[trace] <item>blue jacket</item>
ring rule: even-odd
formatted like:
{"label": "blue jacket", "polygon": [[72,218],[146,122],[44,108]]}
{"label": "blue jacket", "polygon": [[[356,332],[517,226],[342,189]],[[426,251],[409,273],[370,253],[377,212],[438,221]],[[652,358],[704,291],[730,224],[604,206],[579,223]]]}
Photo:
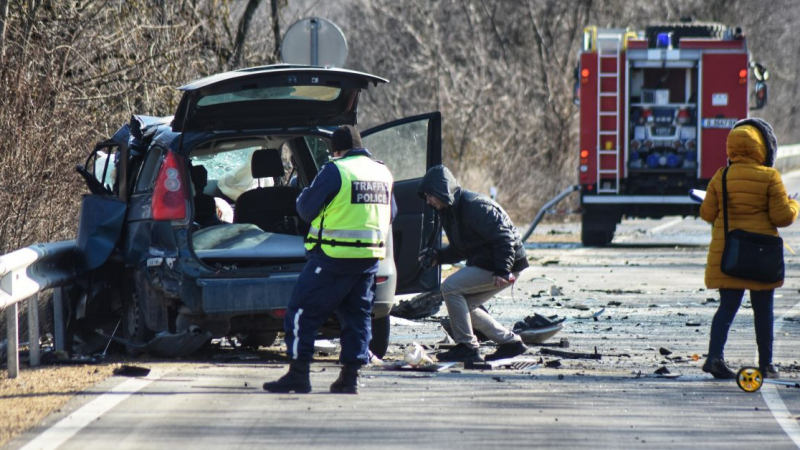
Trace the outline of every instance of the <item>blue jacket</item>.
{"label": "blue jacket", "polygon": [[[312,182],[310,186],[305,188],[297,198],[296,207],[299,215],[305,222],[310,223],[316,218],[327,204],[331,202],[341,188],[341,176],[339,170],[332,164],[325,164]],[[378,266],[378,260],[373,258],[353,259],[332,258],[324,254],[318,247],[308,253],[308,258],[325,269],[340,273],[376,273]],[[351,149],[345,156],[351,156],[362,155],[372,157],[371,153],[366,149]],[[394,196],[392,193],[391,206],[392,221],[396,215],[397,207]]]}

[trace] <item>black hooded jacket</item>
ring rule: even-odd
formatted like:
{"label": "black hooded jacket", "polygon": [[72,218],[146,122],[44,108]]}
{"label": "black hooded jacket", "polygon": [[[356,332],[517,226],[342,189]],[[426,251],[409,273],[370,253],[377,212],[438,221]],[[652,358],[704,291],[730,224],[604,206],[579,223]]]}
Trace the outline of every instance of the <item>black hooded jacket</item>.
{"label": "black hooded jacket", "polygon": [[446,203],[447,207],[439,212],[449,245],[439,251],[439,263],[453,263],[466,259],[468,266],[474,266],[491,271],[496,275],[507,278],[510,273],[520,271],[529,266],[520,235],[507,214],[498,204],[486,196],[461,188],[453,175],[446,167],[439,165],[428,170],[420,185],[419,192],[421,196],[432,195]]}

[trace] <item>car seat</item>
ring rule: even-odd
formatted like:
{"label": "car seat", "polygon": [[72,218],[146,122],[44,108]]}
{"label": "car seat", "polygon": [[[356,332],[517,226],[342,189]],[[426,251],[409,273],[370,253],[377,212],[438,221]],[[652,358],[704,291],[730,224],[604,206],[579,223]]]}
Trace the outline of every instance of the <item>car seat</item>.
{"label": "car seat", "polygon": [[251,166],[252,175],[253,179],[268,178],[274,178],[276,186],[260,187],[242,193],[236,201],[234,209],[234,223],[253,223],[265,231],[279,233],[296,235],[300,234],[303,227],[296,210],[296,200],[300,193],[298,188],[282,185],[285,174],[284,166],[278,149],[263,149],[253,152]]}
{"label": "car seat", "polygon": [[202,227],[206,227],[222,223],[217,216],[215,199],[211,196],[203,192],[208,182],[208,174],[206,168],[201,165],[192,165],[190,171],[191,179],[195,189],[194,204],[194,210],[195,216],[194,221]]}

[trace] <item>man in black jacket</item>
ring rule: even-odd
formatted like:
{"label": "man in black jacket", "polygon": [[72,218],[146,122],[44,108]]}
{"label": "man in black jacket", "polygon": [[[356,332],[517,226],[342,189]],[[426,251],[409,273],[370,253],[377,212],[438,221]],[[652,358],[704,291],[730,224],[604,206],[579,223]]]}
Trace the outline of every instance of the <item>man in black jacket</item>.
{"label": "man in black jacket", "polygon": [[453,175],[446,167],[439,165],[428,170],[420,185],[419,192],[430,206],[437,210],[449,242],[449,246],[439,249],[424,249],[420,256],[420,261],[423,266],[457,262],[466,259],[466,266],[446,279],[442,285],[442,293],[448,312],[456,347],[437,356],[440,361],[483,361],[473,329],[479,331],[498,344],[497,350],[485,359],[492,360],[515,357],[527,351],[519,336],[501,325],[480,306],[502,290],[512,285],[520,272],[528,266],[527,258],[519,233],[504,210],[490,198],[461,188]]}

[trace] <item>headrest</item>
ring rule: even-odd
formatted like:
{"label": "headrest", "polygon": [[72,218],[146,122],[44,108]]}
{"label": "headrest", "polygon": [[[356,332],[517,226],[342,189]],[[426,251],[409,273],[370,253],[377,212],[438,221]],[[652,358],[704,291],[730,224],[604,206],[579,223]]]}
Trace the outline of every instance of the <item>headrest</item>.
{"label": "headrest", "polygon": [[283,163],[281,159],[280,151],[277,149],[261,149],[263,150],[258,150],[253,153],[251,163],[251,172],[253,178],[260,178],[283,177],[285,174]]}
{"label": "headrest", "polygon": [[190,173],[191,179],[194,185],[196,190],[201,191],[206,187],[208,178],[208,174],[206,168],[202,165],[198,165],[196,166],[192,165],[190,169]]}

